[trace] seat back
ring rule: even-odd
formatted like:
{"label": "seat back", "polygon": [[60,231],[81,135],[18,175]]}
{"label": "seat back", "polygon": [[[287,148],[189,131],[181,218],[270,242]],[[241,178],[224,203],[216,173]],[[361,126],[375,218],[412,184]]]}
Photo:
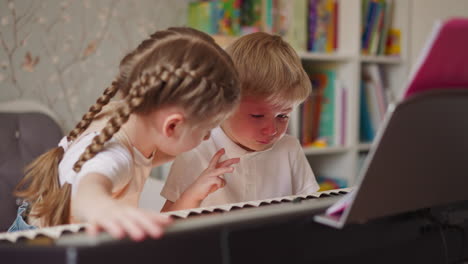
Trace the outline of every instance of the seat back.
{"label": "seat back", "polygon": [[24,112],[20,111],[7,111],[0,106],[0,211],[2,215],[0,218],[0,232],[6,231],[16,217],[17,205],[16,199],[13,194],[13,190],[18,183],[24,176],[23,172],[26,165],[43,153],[57,145],[62,136],[62,131],[55,119],[43,111],[39,111],[29,110]]}

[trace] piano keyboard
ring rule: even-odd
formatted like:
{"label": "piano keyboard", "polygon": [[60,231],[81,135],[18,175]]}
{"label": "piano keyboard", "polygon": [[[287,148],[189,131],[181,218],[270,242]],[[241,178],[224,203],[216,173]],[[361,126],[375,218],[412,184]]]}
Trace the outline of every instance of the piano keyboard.
{"label": "piano keyboard", "polygon": [[171,216],[177,218],[186,218],[199,215],[215,213],[219,212],[220,213],[246,208],[257,207],[275,204],[295,202],[305,200],[315,199],[320,198],[339,195],[345,194],[349,192],[352,188],[344,188],[340,189],[318,192],[314,193],[305,195],[298,195],[279,197],[275,198],[252,201],[236,203],[214,206],[197,208],[193,209],[184,210],[168,212],[163,214]]}
{"label": "piano keyboard", "polygon": [[[181,232],[188,229],[224,224],[228,222],[236,222],[247,221],[254,218],[267,218],[274,215],[288,214],[300,212],[304,213],[308,210],[317,209],[324,209],[334,203],[338,198],[351,191],[352,187],[333,190],[325,191],[304,195],[296,195],[260,200],[206,207],[161,213],[175,218],[176,222],[167,229],[166,233],[172,233]],[[26,241],[27,244],[56,244],[56,240],[61,244],[69,244],[76,240],[67,238],[66,234],[74,234],[83,232],[87,224],[71,224],[9,233],[0,233],[0,244],[7,243],[14,243]],[[93,239],[88,236],[84,236],[87,244],[95,244],[105,240],[112,239],[107,235],[101,236],[101,238]],[[193,216],[204,216],[209,215],[214,217],[204,217],[201,219]],[[287,206],[295,203],[296,206]],[[334,198],[332,199],[322,199],[324,198]],[[187,221],[189,219],[194,221]]]}

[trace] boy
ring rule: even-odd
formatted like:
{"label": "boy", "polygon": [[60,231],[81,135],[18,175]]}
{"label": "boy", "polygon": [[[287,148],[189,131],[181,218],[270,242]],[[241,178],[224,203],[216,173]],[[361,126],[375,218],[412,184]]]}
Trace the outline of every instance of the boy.
{"label": "boy", "polygon": [[[191,151],[181,154],[174,162],[161,195],[167,199],[161,211],[169,211],[278,197],[316,192],[319,188],[309,164],[297,139],[289,135],[285,135],[291,111],[306,99],[311,90],[310,80],[303,69],[299,58],[291,46],[279,37],[262,32],[258,32],[239,38],[227,50],[231,56],[238,71],[241,84],[241,102],[237,110],[218,127],[211,132],[211,137]],[[225,154],[229,158],[220,163],[221,156]],[[233,173],[219,177],[223,173]]]}

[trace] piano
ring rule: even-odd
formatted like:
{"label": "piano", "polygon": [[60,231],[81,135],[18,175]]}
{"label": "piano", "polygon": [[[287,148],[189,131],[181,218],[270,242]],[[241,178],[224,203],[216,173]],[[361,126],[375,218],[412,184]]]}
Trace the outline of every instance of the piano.
{"label": "piano", "polygon": [[337,263],[350,262],[371,263],[460,263],[468,260],[467,227],[468,203],[462,203],[436,208],[431,208],[375,219],[364,224],[350,224],[341,229],[329,227],[314,221],[314,215],[324,212],[326,208],[351,191],[352,187],[315,193],[309,195],[293,196],[179,211],[165,213],[177,219],[161,239],[150,239],[140,242],[133,242],[128,239],[116,240],[104,233],[96,237],[87,236],[84,232],[85,225],[67,225],[28,231],[0,234],[0,263],[65,263],[70,264],[91,263],[310,263],[314,262]]}
{"label": "piano", "polygon": [[[0,263],[32,263],[37,262],[74,264],[83,263],[237,263],[410,263],[459,263],[468,262],[468,193],[466,189],[468,185],[468,147],[466,137],[468,133],[468,90],[445,89],[413,96],[399,104],[389,112],[364,164],[354,188],[325,191],[303,196],[293,196],[167,213],[177,219],[160,240],[148,239],[139,243],[128,240],[113,240],[106,233],[94,238],[83,234],[84,225],[62,226],[31,231],[0,235]],[[339,217],[331,217],[323,212],[344,197],[349,197],[348,193],[352,194],[352,200]]]}

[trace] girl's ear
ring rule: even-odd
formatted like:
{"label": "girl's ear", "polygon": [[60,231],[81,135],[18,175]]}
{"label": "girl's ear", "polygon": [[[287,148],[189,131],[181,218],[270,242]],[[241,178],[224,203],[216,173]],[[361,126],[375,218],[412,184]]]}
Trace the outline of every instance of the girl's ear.
{"label": "girl's ear", "polygon": [[172,113],[165,118],[163,125],[163,133],[165,137],[178,137],[180,133],[181,129],[182,126],[185,120],[184,121],[184,116],[180,113]]}

